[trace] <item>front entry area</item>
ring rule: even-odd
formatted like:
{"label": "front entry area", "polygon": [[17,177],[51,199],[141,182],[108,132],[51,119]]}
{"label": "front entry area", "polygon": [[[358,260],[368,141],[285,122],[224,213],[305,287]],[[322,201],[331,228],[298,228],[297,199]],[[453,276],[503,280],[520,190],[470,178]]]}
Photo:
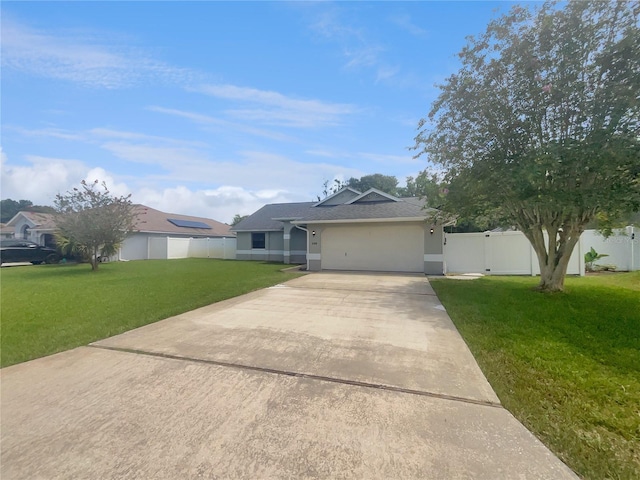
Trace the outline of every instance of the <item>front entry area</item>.
{"label": "front entry area", "polygon": [[420,273],[424,271],[424,246],[425,238],[424,223],[412,223],[344,225],[336,225],[325,228],[322,233],[321,244],[321,269],[326,270],[342,270]]}

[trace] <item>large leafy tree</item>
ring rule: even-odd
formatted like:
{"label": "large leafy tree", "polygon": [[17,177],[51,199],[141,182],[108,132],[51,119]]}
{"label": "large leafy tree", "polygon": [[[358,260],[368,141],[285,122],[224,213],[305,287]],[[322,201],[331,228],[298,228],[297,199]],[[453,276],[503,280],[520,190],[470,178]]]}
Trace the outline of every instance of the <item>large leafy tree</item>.
{"label": "large leafy tree", "polygon": [[236,225],[249,216],[247,215],[245,215],[235,214],[231,223],[231,226],[235,226]]}
{"label": "large leafy tree", "polygon": [[347,185],[359,191],[364,192],[372,188],[374,188],[392,195],[396,195],[397,191],[398,181],[396,177],[377,173],[376,174],[366,175],[359,178],[352,177],[347,181]]}
{"label": "large leafy tree", "polygon": [[447,185],[443,182],[441,176],[434,172],[426,169],[419,173],[416,177],[410,176],[406,177],[406,187],[398,187],[397,192],[400,197],[420,197],[426,200],[426,205],[429,207],[438,208],[441,202],[442,196],[447,190]]}
{"label": "large leafy tree", "polygon": [[599,213],[614,217],[624,212],[637,211],[640,205],[640,4],[636,2],[612,1],[570,1],[561,8],[557,3],[547,3],[535,12],[517,5],[508,14],[490,22],[485,33],[477,38],[470,37],[460,55],[461,69],[446,80],[427,117],[420,122],[415,148],[445,168],[449,191],[442,209],[468,218],[484,215],[519,228],[530,241],[537,255],[541,273],[539,288],[544,291],[562,290],[569,258],[586,225]]}
{"label": "large leafy tree", "polygon": [[[361,178],[351,177],[345,182],[335,178],[332,183],[327,180],[323,183],[322,199],[339,191],[345,187],[350,187],[364,193],[371,188],[375,188],[381,191],[394,195],[399,193],[397,177],[377,173],[359,177]],[[320,195],[317,200],[321,200]]]}
{"label": "large leafy tree", "polygon": [[104,182],[100,184],[97,180],[91,184],[82,180],[80,188],[75,188],[64,194],[58,194],[55,199],[57,234],[58,245],[64,250],[69,250],[87,259],[91,264],[92,270],[97,270],[100,256],[107,256],[115,253],[121,243],[133,228],[134,213],[130,195],[117,197],[112,195]]}

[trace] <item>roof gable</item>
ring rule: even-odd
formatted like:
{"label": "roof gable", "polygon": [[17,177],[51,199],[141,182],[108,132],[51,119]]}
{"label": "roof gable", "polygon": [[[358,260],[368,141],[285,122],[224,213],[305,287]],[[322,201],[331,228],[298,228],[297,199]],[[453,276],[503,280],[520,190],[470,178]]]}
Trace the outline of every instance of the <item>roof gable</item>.
{"label": "roof gable", "polygon": [[361,195],[361,192],[350,187],[345,187],[340,190],[322,200],[314,205],[314,207],[321,206],[330,206],[335,205],[344,204],[353,199]]}
{"label": "roof gable", "polygon": [[350,205],[358,203],[364,203],[379,202],[383,201],[387,202],[391,201],[396,202],[402,201],[400,199],[384,192],[374,188],[370,188],[370,189],[345,203],[346,205]]}
{"label": "roof gable", "polygon": [[30,228],[36,228],[42,230],[48,230],[55,229],[55,215],[49,213],[33,212],[24,210],[19,212],[11,219],[7,222],[6,226],[14,226],[19,223],[20,219],[24,219],[25,223],[29,224]]}

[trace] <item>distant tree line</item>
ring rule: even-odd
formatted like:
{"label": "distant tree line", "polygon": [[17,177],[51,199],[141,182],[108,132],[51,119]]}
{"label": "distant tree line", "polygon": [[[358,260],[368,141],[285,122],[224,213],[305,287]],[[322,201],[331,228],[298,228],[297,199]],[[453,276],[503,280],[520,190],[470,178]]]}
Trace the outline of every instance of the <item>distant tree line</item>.
{"label": "distant tree line", "polygon": [[50,206],[34,205],[32,201],[23,199],[18,201],[8,198],[0,201],[0,222],[5,223],[12,219],[19,211],[28,211],[42,213],[55,213],[55,209]]}

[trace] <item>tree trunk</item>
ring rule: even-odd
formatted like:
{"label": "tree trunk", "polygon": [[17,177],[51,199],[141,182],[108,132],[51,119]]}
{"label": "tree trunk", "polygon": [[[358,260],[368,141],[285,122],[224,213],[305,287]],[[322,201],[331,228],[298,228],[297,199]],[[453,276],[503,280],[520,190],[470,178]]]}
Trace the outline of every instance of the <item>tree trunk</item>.
{"label": "tree trunk", "polygon": [[525,232],[536,253],[540,269],[540,282],[536,290],[544,292],[558,292],[564,290],[564,282],[570,257],[582,233],[580,229],[572,230],[568,232],[552,228],[547,228],[549,235],[548,242],[545,242],[542,227]]}
{"label": "tree trunk", "polygon": [[92,271],[97,271],[98,267],[98,249],[96,248],[94,248],[92,253],[91,260],[90,259],[91,263]]}
{"label": "tree trunk", "polygon": [[540,282],[537,289],[544,292],[556,292],[564,290],[564,281],[571,253],[572,252],[565,252],[560,256],[556,255],[556,258],[549,257],[550,262],[545,262],[537,251],[541,274],[540,275]]}

